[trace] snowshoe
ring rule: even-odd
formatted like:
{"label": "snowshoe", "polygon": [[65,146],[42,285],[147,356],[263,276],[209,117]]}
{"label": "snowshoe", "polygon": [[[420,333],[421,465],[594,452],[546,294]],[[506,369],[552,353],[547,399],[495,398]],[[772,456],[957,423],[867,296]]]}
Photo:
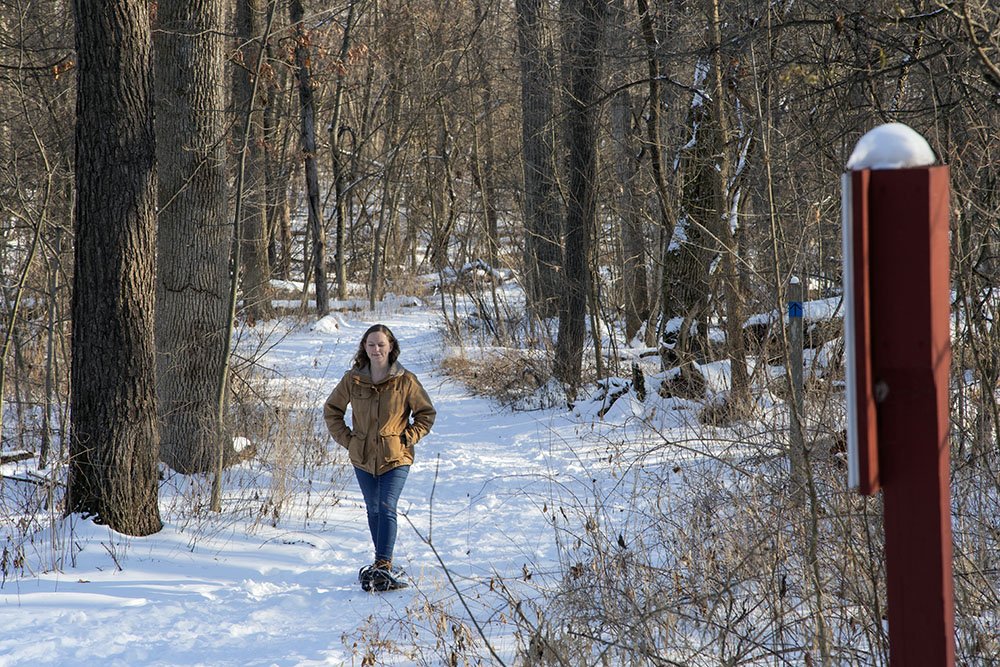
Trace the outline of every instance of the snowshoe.
{"label": "snowshoe", "polygon": [[358,581],[364,591],[371,591],[372,573],[374,569],[374,565],[367,565],[359,569]]}
{"label": "snowshoe", "polygon": [[[370,589],[378,592],[384,592],[408,588],[409,584],[402,579],[402,571],[398,570],[378,568],[373,567],[371,571]],[[364,588],[364,584],[362,584],[363,590],[369,590]]]}
{"label": "snowshoe", "polygon": [[408,588],[408,584],[403,579],[405,573],[402,569],[394,567],[384,561],[375,564],[362,567],[359,571],[358,580],[363,590],[369,592],[373,590],[379,592]]}

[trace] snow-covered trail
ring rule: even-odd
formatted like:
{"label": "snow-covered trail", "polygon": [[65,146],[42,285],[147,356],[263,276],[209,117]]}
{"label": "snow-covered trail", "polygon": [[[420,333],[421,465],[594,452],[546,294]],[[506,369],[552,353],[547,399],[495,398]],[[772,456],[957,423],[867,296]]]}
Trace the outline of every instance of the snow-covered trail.
{"label": "snow-covered trail", "polygon": [[[308,482],[311,492],[335,490],[340,502],[312,504],[307,518],[301,497],[287,505],[278,524],[247,530],[250,519],[181,520],[164,495],[178,494],[184,478],[169,477],[163,494],[165,529],[148,538],[124,538],[76,517],[51,534],[36,537],[35,574],[6,580],[0,590],[0,666],[34,664],[270,665],[357,664],[376,634],[398,643],[399,650],[382,647],[379,659],[394,664],[425,663],[436,639],[431,631],[415,633],[413,605],[428,600],[461,616],[465,615],[431,544],[476,613],[491,614],[498,597],[488,592],[493,573],[514,580],[530,570],[555,570],[557,555],[553,529],[541,508],[561,495],[582,492],[576,480],[583,467],[573,440],[573,426],[556,412],[511,413],[468,393],[437,370],[443,352],[434,316],[423,308],[402,308],[358,320],[333,315],[312,327],[291,327],[262,360],[285,390],[316,410],[346,368],[366,327],[377,321],[387,324],[401,341],[401,363],[419,375],[439,412],[433,431],[420,445],[400,503],[402,513],[395,560],[409,572],[415,589],[380,596],[362,592],[356,582],[358,568],[373,558],[359,490],[340,465],[327,465]],[[510,658],[513,646],[509,631],[493,626],[495,645]],[[62,555],[61,568],[49,569],[56,555]]]}

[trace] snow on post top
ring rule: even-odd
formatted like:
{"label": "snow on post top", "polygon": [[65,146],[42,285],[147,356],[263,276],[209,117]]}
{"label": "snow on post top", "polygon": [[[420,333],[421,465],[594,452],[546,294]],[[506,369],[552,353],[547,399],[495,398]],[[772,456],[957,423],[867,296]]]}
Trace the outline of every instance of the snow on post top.
{"label": "snow on post top", "polygon": [[879,126],[865,133],[857,143],[847,163],[847,170],[871,169],[875,170],[909,168],[933,165],[936,160],[936,155],[927,142],[921,135],[905,124],[893,122]]}

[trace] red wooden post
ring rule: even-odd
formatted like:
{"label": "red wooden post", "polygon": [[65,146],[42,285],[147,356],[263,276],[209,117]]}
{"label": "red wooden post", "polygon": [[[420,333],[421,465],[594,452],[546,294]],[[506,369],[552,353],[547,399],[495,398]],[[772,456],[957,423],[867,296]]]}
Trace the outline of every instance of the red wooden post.
{"label": "red wooden post", "polygon": [[[856,356],[866,347],[871,359],[854,358],[859,422],[872,416],[868,408],[875,407],[875,435],[868,420],[863,425],[871,445],[867,454],[876,465],[859,484],[859,490],[873,494],[880,484],[883,491],[890,649],[890,663],[893,667],[954,666],[954,619],[949,477],[950,280],[949,275],[949,171],[947,165],[922,168],[854,171],[849,174],[854,223],[861,216],[867,224],[867,257],[858,254],[860,240],[853,239],[854,285],[857,290],[858,264],[863,264],[865,294],[854,294],[854,340],[858,339],[858,317],[867,318],[867,340],[856,346]],[[859,383],[870,369],[866,385]]]}

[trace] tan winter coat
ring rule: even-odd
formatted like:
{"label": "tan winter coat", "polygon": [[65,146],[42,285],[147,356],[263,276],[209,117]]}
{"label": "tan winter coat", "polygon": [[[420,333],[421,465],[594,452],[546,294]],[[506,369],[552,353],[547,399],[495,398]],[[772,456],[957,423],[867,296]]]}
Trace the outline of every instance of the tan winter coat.
{"label": "tan winter coat", "polygon": [[[436,412],[427,393],[415,375],[396,362],[390,368],[387,377],[377,384],[373,382],[368,368],[347,371],[324,404],[324,418],[333,439],[348,450],[353,465],[375,475],[382,474],[398,466],[412,464],[414,459],[414,445],[430,431],[436,416]],[[344,414],[351,405],[351,427],[346,424]]]}

